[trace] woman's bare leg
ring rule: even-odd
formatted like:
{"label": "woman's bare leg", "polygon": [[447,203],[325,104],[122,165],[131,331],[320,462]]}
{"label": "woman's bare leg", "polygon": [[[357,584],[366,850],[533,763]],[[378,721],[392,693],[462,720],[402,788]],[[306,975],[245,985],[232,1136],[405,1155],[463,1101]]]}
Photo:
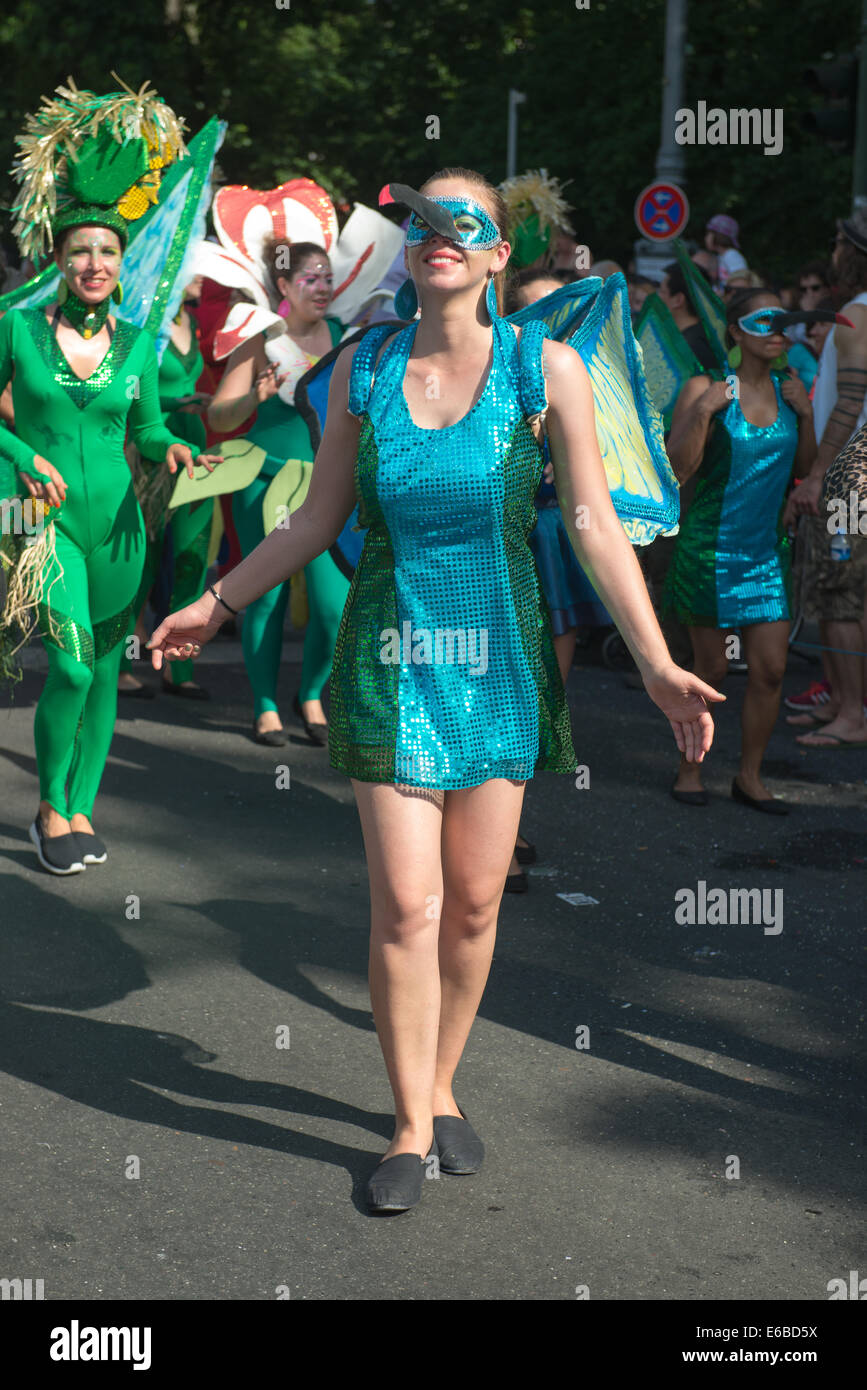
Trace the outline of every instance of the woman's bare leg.
{"label": "woman's bare leg", "polygon": [[[705,627],[688,627],[694,655],[694,673],[719,691],[728,669],[725,645],[726,631]],[[703,790],[701,770],[704,765],[687,761],[682,755],[675,784],[675,789],[686,792],[697,792]]]}
{"label": "woman's bare leg", "polygon": [[744,655],[749,669],[742,713],[742,750],[738,781],[743,791],[758,800],[771,799],[772,794],[761,780],[761,765],[770,737],[779,714],[782,684],[786,668],[790,622],[785,620],[752,624],[743,628]]}
{"label": "woman's bare leg", "polygon": [[370,885],[371,917],[369,983],[374,1019],[394,1097],[396,1130],[384,1158],[400,1153],[428,1154],[433,1136],[433,1097],[440,1009],[438,942],[443,886],[440,848],[444,792],[351,780],[361,820]]}
{"label": "woman's bare leg", "polygon": [[439,927],[439,965],[441,1000],[433,1102],[433,1115],[460,1115],[452,1093],[452,1082],[485,989],[494,947],[499,907],[518,828],[525,783],[494,778],[472,789],[446,792],[442,823],[442,867],[444,891]]}

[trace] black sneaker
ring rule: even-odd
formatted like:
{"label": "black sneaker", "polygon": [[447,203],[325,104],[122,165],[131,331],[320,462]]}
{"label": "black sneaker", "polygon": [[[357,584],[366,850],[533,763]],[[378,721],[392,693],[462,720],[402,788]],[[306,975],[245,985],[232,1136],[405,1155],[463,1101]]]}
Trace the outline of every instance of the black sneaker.
{"label": "black sneaker", "polygon": [[93,864],[101,864],[107,861],[107,850],[104,844],[95,834],[84,832],[73,832],[77,837],[82,853],[82,857],[84,865]]}
{"label": "black sneaker", "polygon": [[82,857],[82,851],[77,834],[70,832],[60,836],[46,837],[41,820],[42,815],[38,814],[29,829],[29,837],[34,845],[41,864],[49,872],[56,875],[68,875],[84,871],[85,867]]}

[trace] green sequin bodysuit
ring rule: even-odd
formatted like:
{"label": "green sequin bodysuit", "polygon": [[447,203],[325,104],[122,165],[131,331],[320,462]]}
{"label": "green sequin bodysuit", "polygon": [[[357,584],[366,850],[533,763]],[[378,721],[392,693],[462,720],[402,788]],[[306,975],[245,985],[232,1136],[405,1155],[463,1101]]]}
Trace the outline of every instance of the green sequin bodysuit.
{"label": "green sequin bodysuit", "polygon": [[515,328],[498,317],[493,324],[493,360],[482,396],[463,419],[448,428],[428,429],[415,426],[402,388],[416,324],[395,333],[377,364],[375,358],[389,327],[371,329],[356,350],[351,370],[349,408],[362,421],[355,475],[360,523],[368,528],[339,631],[332,672],[329,744],[332,765],[359,780],[445,789],[470,788],[495,777],[524,781],[539,770],[574,773],[576,762],[564,689],[554,652],[550,616],[528,539],[536,520],[534,500],[543,469],[543,454],[526,419],[546,409],[541,357],[544,323],[524,326],[519,350]]}
{"label": "green sequin bodysuit", "polygon": [[92,376],[83,381],[71,370],[42,308],[12,309],[0,321],[0,392],[12,378],[16,433],[0,430],[0,494],[25,494],[16,470],[39,476],[33,457],[47,458],[63,477],[69,491],[59,511],[48,513],[55,526],[57,565],[45,578],[54,582],[47,599],[54,628],[52,636],[47,609],[39,617],[49,663],[49,673],[36,712],[34,729],[41,797],[65,817],[80,813],[90,816],[109,751],[116,713],[118,671],[124,637],[142,573],[145,541],[143,522],[123,448],[127,425],[141,454],[162,461],[170,444],[181,443],[163,427],[158,398],[158,366],[153,342],[146,332],[119,318],[106,355]]}

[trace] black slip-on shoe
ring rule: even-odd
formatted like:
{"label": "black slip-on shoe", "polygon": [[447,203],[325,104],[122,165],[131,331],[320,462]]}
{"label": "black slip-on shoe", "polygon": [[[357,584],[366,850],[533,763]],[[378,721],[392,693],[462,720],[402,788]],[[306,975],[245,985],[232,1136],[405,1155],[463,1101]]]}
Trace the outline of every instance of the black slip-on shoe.
{"label": "black slip-on shoe", "polygon": [[761,812],[768,814],[780,816],[789,814],[790,808],[784,804],[774,799],[759,799],[749,796],[740,786],[735,777],[732,782],[731,793],[732,797],[735,801]]}
{"label": "black slip-on shoe", "polygon": [[534,864],[537,859],[537,855],[535,846],[529,843],[525,846],[521,846],[516,843],[515,850],[515,855],[519,864],[524,865]]}
{"label": "black slip-on shoe", "polygon": [[462,1118],[449,1115],[434,1117],[434,1138],[439,1151],[439,1166],[441,1172],[456,1175],[468,1175],[478,1172],[485,1155],[484,1145],[461,1109]]}
{"label": "black slip-on shoe", "polygon": [[156,691],[153,686],[143,684],[136,688],[118,687],[118,698],[144,699],[148,700],[156,698]]}
{"label": "black slip-on shoe", "polygon": [[77,835],[71,832],[56,837],[46,837],[41,820],[41,815],[37,815],[28,832],[42,866],[49,872],[56,875],[71,875],[85,870],[81,849]]}
{"label": "black slip-on shoe", "polygon": [[374,1212],[405,1211],[417,1205],[420,1200],[425,1171],[425,1160],[416,1153],[400,1153],[380,1162],[367,1183],[367,1200],[369,1209]]}
{"label": "black slip-on shoe", "polygon": [[279,747],[288,744],[288,737],[284,729],[263,731],[258,730],[256,721],[254,719],[252,727],[254,741],[261,744],[272,747]]}
{"label": "black slip-on shoe", "polygon": [[328,738],[328,723],[312,723],[307,720],[303,713],[298,695],[296,694],[293,700],[293,711],[303,722],[306,732],[311,741],[320,746],[327,746]]}
{"label": "black slip-on shoe", "polygon": [[107,850],[103,842],[94,834],[86,832],[74,832],[79,842],[82,854],[81,856],[84,864],[101,864],[107,861]]}
{"label": "black slip-on shoe", "polygon": [[704,789],[694,792],[690,792],[684,791],[672,786],[670,790],[671,797],[682,804],[693,806],[706,806],[708,803],[708,794]]}
{"label": "black slip-on shoe", "polygon": [[522,870],[519,873],[508,875],[505,882],[504,891],[512,893],[524,893],[528,892],[528,881],[527,876]]}
{"label": "black slip-on shoe", "polygon": [[190,700],[201,701],[209,701],[211,697],[209,692],[206,688],[197,685],[186,687],[163,681],[162,686],[164,693],[173,696]]}

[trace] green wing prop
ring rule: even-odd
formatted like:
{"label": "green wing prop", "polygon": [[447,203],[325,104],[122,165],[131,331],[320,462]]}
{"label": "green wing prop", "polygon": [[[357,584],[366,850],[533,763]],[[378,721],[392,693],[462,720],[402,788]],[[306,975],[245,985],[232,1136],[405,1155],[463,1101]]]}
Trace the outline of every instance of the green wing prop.
{"label": "green wing prop", "polygon": [[608,276],[578,328],[566,340],[580,355],[589,374],[593,391],[597,437],[615,510],[632,545],[647,545],[659,535],[677,534],[679,513],[679,486],[665,449],[662,421],[653,403],[632,328],[626,282],[622,272]]}
{"label": "green wing prop", "polygon": [[662,418],[664,431],[669,431],[675,404],[685,381],[697,373],[705,371],[686,342],[667,306],[655,292],[646,297],[634,327],[635,338],[641,349],[644,371],[649,392],[654,406]]}
{"label": "green wing prop", "polygon": [[699,318],[706,337],[721,369],[727,370],[727,351],[725,345],[726,319],[725,305],[709,285],[707,280],[690,258],[682,242],[675,240],[674,245],[675,255],[688,286],[689,294]]}
{"label": "green wing prop", "polygon": [[194,466],[194,475],[191,479],[184,469],[180,469],[169,505],[171,510],[183,504],[197,502],[205,498],[231,493],[247,486],[257,477],[266,458],[266,451],[244,438],[233,438],[211,447],[209,452],[222,454],[223,462],[215,466],[213,472],[209,472],[205,466]]}

